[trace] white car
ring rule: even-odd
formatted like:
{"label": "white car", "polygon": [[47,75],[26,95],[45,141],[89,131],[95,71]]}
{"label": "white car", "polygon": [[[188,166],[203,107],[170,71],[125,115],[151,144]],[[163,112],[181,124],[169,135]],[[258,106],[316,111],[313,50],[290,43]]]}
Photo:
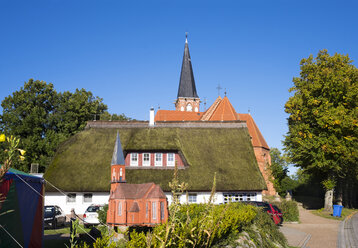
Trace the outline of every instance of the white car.
{"label": "white car", "polygon": [[98,218],[98,213],[96,212],[104,207],[101,205],[90,205],[86,210],[83,216],[83,219],[84,225],[86,228],[92,225],[96,225],[100,224],[100,222]]}

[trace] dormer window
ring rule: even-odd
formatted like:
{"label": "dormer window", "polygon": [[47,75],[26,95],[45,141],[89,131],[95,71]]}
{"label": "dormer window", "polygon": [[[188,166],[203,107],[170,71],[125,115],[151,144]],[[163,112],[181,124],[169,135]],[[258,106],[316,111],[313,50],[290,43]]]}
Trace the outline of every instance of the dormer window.
{"label": "dormer window", "polygon": [[131,153],[130,156],[130,166],[138,166],[138,153]]}
{"label": "dormer window", "polygon": [[175,164],[175,157],[174,153],[168,153],[167,156],[167,166],[174,166]]}
{"label": "dormer window", "polygon": [[150,166],[150,153],[143,153],[143,161],[142,165],[145,166]]}
{"label": "dormer window", "polygon": [[162,166],[162,153],[155,153],[155,166]]}

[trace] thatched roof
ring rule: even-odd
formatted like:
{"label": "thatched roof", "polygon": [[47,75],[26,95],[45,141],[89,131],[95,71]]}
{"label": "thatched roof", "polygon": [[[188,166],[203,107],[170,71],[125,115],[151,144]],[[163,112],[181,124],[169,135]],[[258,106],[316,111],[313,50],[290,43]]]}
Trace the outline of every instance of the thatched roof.
{"label": "thatched roof", "polygon": [[[75,135],[60,145],[56,154],[44,177],[57,187],[68,192],[89,192],[110,191],[110,167],[117,129],[119,133],[124,152],[133,151],[177,151],[183,155],[188,165],[178,172],[180,179],[188,183],[190,191],[211,191],[214,174],[216,172],[217,190],[222,191],[251,190],[261,190],[266,189],[266,185],[258,167],[247,128],[184,127],[157,127],[151,128],[140,125],[136,127],[129,125],[117,127],[111,123],[112,128],[90,128]],[[161,186],[164,191],[170,191],[168,184],[171,180],[173,175],[173,169],[155,169],[126,169],[126,179],[128,183],[146,183],[153,182]],[[52,187],[47,187],[47,191],[54,191]]]}

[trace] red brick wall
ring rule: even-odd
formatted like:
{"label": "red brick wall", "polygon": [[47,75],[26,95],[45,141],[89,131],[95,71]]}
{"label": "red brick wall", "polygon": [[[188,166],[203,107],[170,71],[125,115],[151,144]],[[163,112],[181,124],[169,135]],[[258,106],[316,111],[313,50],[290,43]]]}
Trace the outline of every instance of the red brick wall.
{"label": "red brick wall", "polygon": [[276,193],[273,184],[270,179],[271,175],[271,172],[269,167],[271,164],[271,159],[270,155],[269,150],[259,147],[254,147],[254,150],[255,154],[258,164],[260,170],[265,180],[267,186],[267,190],[263,191],[264,196],[265,195],[275,195]]}

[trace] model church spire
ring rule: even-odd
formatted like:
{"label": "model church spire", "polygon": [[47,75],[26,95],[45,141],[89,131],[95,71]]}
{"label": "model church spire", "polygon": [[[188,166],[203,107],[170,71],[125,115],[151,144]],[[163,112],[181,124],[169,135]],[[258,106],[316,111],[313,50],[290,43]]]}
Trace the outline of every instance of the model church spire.
{"label": "model church spire", "polygon": [[193,111],[198,112],[199,110],[200,99],[197,94],[195,82],[193,72],[190,55],[188,43],[187,38],[187,33],[186,38],[183,58],[181,72],[179,85],[177,99],[175,103],[176,110],[185,111]]}
{"label": "model church spire", "polygon": [[117,135],[114,147],[114,149],[111,162],[111,191],[113,191],[115,187],[116,183],[125,183],[125,162],[121,143],[119,135],[119,132],[117,132]]}

